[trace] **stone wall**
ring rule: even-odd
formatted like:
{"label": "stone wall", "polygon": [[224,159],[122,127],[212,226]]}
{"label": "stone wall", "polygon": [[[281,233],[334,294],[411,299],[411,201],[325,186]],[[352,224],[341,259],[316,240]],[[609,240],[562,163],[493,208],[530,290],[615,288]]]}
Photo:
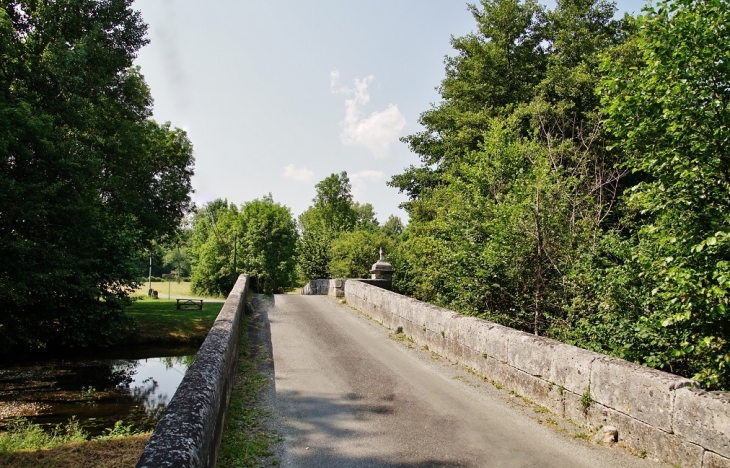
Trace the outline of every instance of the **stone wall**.
{"label": "stone wall", "polygon": [[730,467],[730,395],[726,392],[703,392],[694,381],[519,331],[480,319],[469,317],[355,280],[345,282],[345,298],[348,304],[394,330],[402,327],[403,332],[420,345],[471,368],[486,378],[592,431],[608,425],[617,428],[619,442],[640,455],[685,468]]}
{"label": "stone wall", "polygon": [[249,282],[248,275],[240,275],[215,322],[162,417],[137,464],[137,468],[178,467],[215,467],[216,459],[238,355]]}
{"label": "stone wall", "polygon": [[[315,279],[309,281],[305,286],[300,289],[299,294],[304,295],[328,295],[336,297],[344,297],[345,293],[345,284],[349,279]],[[389,290],[391,289],[392,281],[383,279],[359,279],[354,279],[354,280]]]}
{"label": "stone wall", "polygon": [[338,297],[344,297],[344,286],[347,279],[312,279],[304,287],[300,289],[300,295],[328,295]]}

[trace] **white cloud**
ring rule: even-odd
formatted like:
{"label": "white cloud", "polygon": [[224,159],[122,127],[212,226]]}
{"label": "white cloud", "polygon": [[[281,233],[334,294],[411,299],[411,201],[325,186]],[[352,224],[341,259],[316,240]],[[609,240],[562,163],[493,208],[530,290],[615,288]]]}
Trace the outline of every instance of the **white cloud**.
{"label": "white cloud", "polygon": [[362,145],[371,151],[376,158],[382,158],[386,157],[391,144],[398,140],[400,133],[406,125],[406,119],[395,104],[390,104],[383,110],[373,112],[366,116],[363,111],[363,107],[369,103],[370,99],[367,87],[374,78],[372,74],[362,79],[356,77],[354,81],[354,88],[339,87],[339,71],[333,70],[330,74],[330,84],[332,93],[349,96],[345,101],[345,117],[340,123],[342,130],[340,136],[343,143],[353,145]]}
{"label": "white cloud", "polygon": [[297,169],[294,164],[288,164],[285,168],[283,175],[284,177],[298,181],[310,181],[314,174],[310,169],[304,168]]}
{"label": "white cloud", "polygon": [[365,170],[357,172],[348,175],[352,186],[352,193],[354,198],[357,199],[362,195],[363,191],[368,184],[382,181],[385,176],[382,171],[370,170]]}

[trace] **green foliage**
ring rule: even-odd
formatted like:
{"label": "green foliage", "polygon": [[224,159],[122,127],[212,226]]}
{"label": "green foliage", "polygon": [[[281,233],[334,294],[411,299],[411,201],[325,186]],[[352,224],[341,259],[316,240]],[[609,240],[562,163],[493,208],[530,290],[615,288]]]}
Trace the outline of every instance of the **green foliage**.
{"label": "green foliage", "polygon": [[114,427],[105,429],[105,434],[96,438],[98,440],[108,440],[128,437],[141,433],[133,429],[133,425],[124,425],[123,421],[119,420],[121,421],[116,421]]}
{"label": "green foliage", "polygon": [[252,276],[252,286],[254,291],[269,294],[282,292],[295,284],[296,261],[295,256],[297,239],[296,226],[289,208],[274,202],[270,195],[260,200],[255,200],[242,205],[240,220],[241,233],[239,251],[240,264],[236,265],[237,272],[247,273]]}
{"label": "green foliage", "polygon": [[237,207],[226,200],[218,199],[207,204],[196,212],[193,219],[194,224],[190,250],[192,267],[191,280],[191,291],[195,294],[205,294],[225,297],[235,284],[234,247],[236,247],[239,232],[237,222],[239,215]]}
{"label": "green foliage", "polygon": [[[0,432],[0,454],[9,454],[22,451],[31,452],[53,449],[66,444],[86,442],[90,437],[81,427],[78,421],[74,417],[65,424],[57,424],[49,430],[44,430],[42,426],[33,423],[24,418],[18,418],[9,421],[6,431]],[[113,428],[106,429],[106,434],[92,438],[95,440],[108,440],[129,437],[141,433],[134,430],[132,425],[124,425],[123,421],[117,421]]]}
{"label": "green foliage", "polygon": [[280,292],[292,286],[295,281],[296,264],[295,259],[297,236],[295,223],[289,208],[277,203],[270,195],[241,205],[240,209],[224,200],[217,200],[198,210],[194,217],[190,249],[192,269],[192,293],[227,296],[240,272],[251,275],[253,290],[269,293]]}
{"label": "green foliage", "polygon": [[329,273],[336,278],[369,278],[372,265],[378,260],[381,246],[386,252],[392,251],[395,242],[384,233],[380,231],[360,229],[350,232],[344,233],[332,241],[330,252]]}
{"label": "green foliage", "polygon": [[77,420],[73,419],[66,424],[62,425],[57,425],[49,432],[43,430],[41,426],[32,423],[26,419],[21,418],[9,421],[6,431],[0,433],[0,453],[10,453],[25,450],[37,450],[50,449],[65,444],[75,442],[82,442],[87,439],[87,435],[82,429]]}
{"label": "green foliage", "polygon": [[302,275],[306,280],[318,278],[330,278],[329,264],[331,256],[330,250],[332,241],[342,233],[352,231],[357,225],[366,229],[377,228],[377,222],[374,217],[371,204],[361,205],[353,203],[351,192],[351,187],[347,173],[343,171],[339,174],[332,174],[316,184],[316,195],[311,206],[299,216],[299,222],[300,240],[297,248],[298,266]]}
{"label": "green foliage", "polygon": [[581,405],[584,413],[587,413],[588,410],[593,403],[594,401],[590,392],[590,388],[586,388],[584,392],[581,397]]}
{"label": "green foliage", "polygon": [[386,221],[381,228],[384,234],[385,234],[392,239],[398,239],[405,229],[405,227],[401,219],[394,215],[390,215]]}
{"label": "green foliage", "polygon": [[193,158],[191,145],[184,132],[150,120],[152,98],[140,72],[131,63],[145,40],[146,25],[131,7],[131,0],[94,1],[90,0],[65,0],[52,2],[7,1],[0,8],[0,220],[0,339],[3,353],[19,348],[106,345],[122,339],[131,325],[122,312],[122,305],[138,278],[136,257],[151,247],[151,241],[171,235],[189,204]]}
{"label": "green foliage", "polygon": [[604,97],[608,115],[608,127],[617,139],[617,145],[628,157],[625,165],[638,175],[639,181],[627,195],[627,204],[632,218],[630,238],[634,268],[640,271],[644,291],[649,290],[634,307],[639,309],[634,327],[641,339],[632,343],[627,355],[648,365],[693,377],[709,388],[728,388],[730,384],[730,322],[728,314],[728,279],[730,254],[730,237],[727,232],[730,215],[730,156],[727,143],[730,138],[730,66],[727,53],[730,48],[730,10],[724,1],[703,2],[680,0],[660,2],[642,18],[634,46],[638,57],[629,63],[605,63]]}
{"label": "green foliage", "polygon": [[420,167],[411,167],[389,182],[409,195],[410,222],[391,258],[395,268],[394,287],[404,293],[474,315],[696,379],[707,388],[729,388],[728,295],[730,272],[730,160],[726,141],[730,140],[730,74],[726,51],[730,49],[730,10],[724,2],[662,1],[642,18],[614,20],[615,5],[602,0],[560,0],[551,11],[526,0],[484,0],[472,9],[479,31],[452,41],[457,54],[447,60],[446,76],[439,89],[444,100],[420,116],[426,130],[403,139],[421,159]]}

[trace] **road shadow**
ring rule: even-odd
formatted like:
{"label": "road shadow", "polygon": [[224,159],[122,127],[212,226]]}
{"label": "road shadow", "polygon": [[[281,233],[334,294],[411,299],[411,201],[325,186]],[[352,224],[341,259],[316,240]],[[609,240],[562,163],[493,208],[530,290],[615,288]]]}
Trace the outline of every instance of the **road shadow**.
{"label": "road shadow", "polygon": [[[388,456],[375,456],[382,449],[375,444],[364,448],[365,440],[384,434],[376,434],[364,429],[346,429],[339,426],[343,419],[352,419],[364,421],[374,418],[393,415],[394,409],[386,402],[379,404],[372,404],[352,394],[347,394],[334,398],[305,396],[296,391],[276,394],[277,404],[295,408],[296,412],[308,415],[305,419],[294,419],[279,421],[279,429],[286,439],[282,456],[283,466],[296,467],[400,467],[404,468],[431,467],[465,467],[472,466],[469,462],[438,459],[425,455],[434,452],[434,447],[424,447],[420,450],[410,449],[406,452]],[[312,444],[312,440],[324,440],[328,442],[343,441],[354,446],[357,452],[368,452],[368,455],[355,455],[339,453],[332,448],[322,447],[316,442]],[[386,438],[398,438],[397,434],[385,434]],[[398,461],[394,459],[405,459],[408,461]]]}
{"label": "road shadow", "polygon": [[[333,397],[304,395],[298,392],[276,392],[276,372],[273,354],[269,313],[276,305],[276,297],[254,295],[251,301],[248,336],[256,355],[260,373],[267,375],[269,384],[262,392],[260,401],[272,414],[269,423],[270,430],[282,436],[284,440],[273,448],[283,467],[355,467],[436,468],[467,467],[472,465],[463,461],[443,460],[426,454],[435,452],[433,446],[417,451],[422,453],[399,454],[398,458],[405,461],[396,461],[391,457],[374,455],[381,451],[378,446],[364,447],[365,439],[374,435],[366,429],[342,428],[341,420],[350,419],[364,422],[372,418],[394,417],[394,395],[384,395],[375,400],[356,393],[348,393]],[[309,441],[313,438],[330,441],[346,441],[358,447],[357,451],[367,455],[357,455],[338,453],[334,449],[309,446]],[[287,408],[288,414],[293,410],[296,414],[308,416],[299,418],[285,417],[282,408]],[[387,433],[384,437],[396,437]]]}

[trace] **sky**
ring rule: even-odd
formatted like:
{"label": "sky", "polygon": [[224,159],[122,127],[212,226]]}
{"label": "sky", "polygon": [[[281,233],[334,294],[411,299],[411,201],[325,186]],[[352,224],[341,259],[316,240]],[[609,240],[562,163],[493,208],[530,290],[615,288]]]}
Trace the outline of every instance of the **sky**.
{"label": "sky", "polygon": [[[453,54],[449,39],[473,32],[476,23],[461,0],[379,0],[357,1],[335,0],[217,0],[210,2],[187,0],[136,0],[133,5],[149,26],[149,41],[136,58],[154,97],[154,119],[186,130],[194,146],[195,166],[193,199],[199,206],[220,197],[239,205],[271,193],[275,201],[290,207],[295,217],[308,208],[315,194],[315,184],[332,173],[348,172],[355,201],[372,204],[379,220],[383,223],[391,213],[407,221],[407,214],[397,206],[407,198],[385,182],[419,160],[399,138],[422,130],[417,117],[440,99],[436,89],[444,76],[444,57]],[[640,12],[643,0],[618,1],[619,12]]]}

